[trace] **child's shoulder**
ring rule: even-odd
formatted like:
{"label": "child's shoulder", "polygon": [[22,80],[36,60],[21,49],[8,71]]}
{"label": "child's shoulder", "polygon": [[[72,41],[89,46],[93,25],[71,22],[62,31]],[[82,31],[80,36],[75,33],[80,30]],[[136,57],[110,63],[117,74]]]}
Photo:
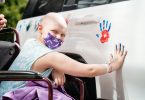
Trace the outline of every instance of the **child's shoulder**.
{"label": "child's shoulder", "polygon": [[[26,48],[30,47],[37,48],[38,49],[39,48],[43,48],[41,49],[46,48],[46,46],[43,44],[39,42],[38,41],[38,40],[34,38],[31,38],[27,40],[26,41],[23,46],[24,47],[28,47]],[[49,48],[47,48],[47,49],[48,49]]]}
{"label": "child's shoulder", "polygon": [[37,39],[31,38],[27,40],[26,40],[22,47],[29,46],[29,45],[33,45],[36,40]]}
{"label": "child's shoulder", "polygon": [[33,42],[37,40],[34,38],[29,38],[31,39],[27,39],[25,43],[29,42]]}
{"label": "child's shoulder", "polygon": [[36,40],[35,38],[29,38],[31,39],[27,39],[24,44],[24,45],[29,44],[31,44],[37,41]]}

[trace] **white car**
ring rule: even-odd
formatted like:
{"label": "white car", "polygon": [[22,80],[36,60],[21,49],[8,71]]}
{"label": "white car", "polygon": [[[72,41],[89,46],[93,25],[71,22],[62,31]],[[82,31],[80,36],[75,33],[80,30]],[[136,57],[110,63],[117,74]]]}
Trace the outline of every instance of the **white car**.
{"label": "white car", "polygon": [[[81,9],[77,9],[64,12],[61,12],[64,16],[69,19],[69,23],[68,34],[64,43],[58,50],[58,51],[78,54],[83,57],[84,60],[88,63],[106,63],[110,53],[112,53],[114,49],[115,44],[121,43],[125,45],[125,49],[129,51],[122,69],[118,71],[108,74],[101,76],[96,76],[95,80],[95,84],[90,82],[87,85],[87,89],[89,84],[94,84],[91,88],[97,90],[94,91],[96,98],[99,98],[113,100],[144,100],[145,98],[145,53],[145,11],[144,13],[145,5],[145,0],[133,0],[131,1],[127,1],[97,6],[90,7]],[[27,18],[19,21],[17,25],[17,30],[20,34],[21,38],[21,46],[25,41],[25,40],[31,37],[36,37],[35,31],[36,33],[37,24],[42,16],[37,17]]]}

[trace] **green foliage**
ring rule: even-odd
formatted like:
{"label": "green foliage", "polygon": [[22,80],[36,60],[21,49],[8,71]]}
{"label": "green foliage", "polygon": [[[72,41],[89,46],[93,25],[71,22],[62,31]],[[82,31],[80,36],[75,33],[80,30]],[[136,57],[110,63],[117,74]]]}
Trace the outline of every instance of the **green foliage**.
{"label": "green foliage", "polygon": [[0,13],[3,13],[4,14],[6,19],[7,19],[8,23],[7,22],[7,27],[14,27],[15,28],[17,23],[21,18],[23,14],[25,8],[28,1],[29,0],[5,0],[5,3],[4,4],[0,4]]}

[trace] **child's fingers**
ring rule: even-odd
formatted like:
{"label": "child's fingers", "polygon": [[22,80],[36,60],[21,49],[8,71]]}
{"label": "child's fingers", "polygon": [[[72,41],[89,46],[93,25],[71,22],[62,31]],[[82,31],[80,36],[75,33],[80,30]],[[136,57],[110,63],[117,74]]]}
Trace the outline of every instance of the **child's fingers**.
{"label": "child's fingers", "polygon": [[120,42],[118,45],[118,52],[119,54],[121,50],[121,46],[122,46]]}
{"label": "child's fingers", "polygon": [[55,85],[58,85],[58,81],[56,77],[54,81]]}
{"label": "child's fingers", "polygon": [[124,52],[124,45],[122,45],[122,52]]}
{"label": "child's fingers", "polygon": [[118,45],[120,44],[116,44],[115,47],[115,54],[119,53],[120,46]]}
{"label": "child's fingers", "polygon": [[64,77],[60,77],[56,79],[55,83],[60,86],[64,85],[65,80]]}
{"label": "child's fingers", "polygon": [[124,60],[128,52],[126,50],[123,54],[123,55]]}
{"label": "child's fingers", "polygon": [[121,45],[120,43],[120,55],[122,56],[124,52],[124,45]]}
{"label": "child's fingers", "polygon": [[61,87],[64,83],[64,82],[63,78],[59,78],[59,84]]}
{"label": "child's fingers", "polygon": [[117,52],[117,43],[115,46],[115,51],[114,49],[115,53],[114,51],[115,55]]}
{"label": "child's fingers", "polygon": [[62,85],[62,81],[63,83],[62,79],[59,79],[59,81],[58,85]]}
{"label": "child's fingers", "polygon": [[64,85],[65,81],[65,77],[66,76],[62,77],[61,85]]}
{"label": "child's fingers", "polygon": [[120,42],[119,44],[116,44],[115,50],[116,52],[114,53],[118,53],[122,55],[122,54],[124,51],[124,44],[123,46]]}

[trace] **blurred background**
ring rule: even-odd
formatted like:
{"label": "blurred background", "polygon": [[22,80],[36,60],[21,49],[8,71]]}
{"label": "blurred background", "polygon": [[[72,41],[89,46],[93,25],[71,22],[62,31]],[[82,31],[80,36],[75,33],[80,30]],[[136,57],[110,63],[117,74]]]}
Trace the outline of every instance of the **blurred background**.
{"label": "blurred background", "polygon": [[84,8],[89,7],[100,5],[112,3],[124,1],[127,1],[125,0],[3,0],[6,2],[4,3],[0,3],[0,13],[3,13],[8,21],[7,26],[8,27],[14,27],[15,29],[17,22],[21,19],[23,19],[38,16],[45,14],[49,12],[58,12],[71,10]]}
{"label": "blurred background", "polygon": [[6,18],[8,22],[7,23],[7,27],[16,27],[17,22],[21,19],[25,8],[28,2],[28,0],[5,0],[5,3],[0,3],[0,15],[1,13],[5,15],[5,19]]}

